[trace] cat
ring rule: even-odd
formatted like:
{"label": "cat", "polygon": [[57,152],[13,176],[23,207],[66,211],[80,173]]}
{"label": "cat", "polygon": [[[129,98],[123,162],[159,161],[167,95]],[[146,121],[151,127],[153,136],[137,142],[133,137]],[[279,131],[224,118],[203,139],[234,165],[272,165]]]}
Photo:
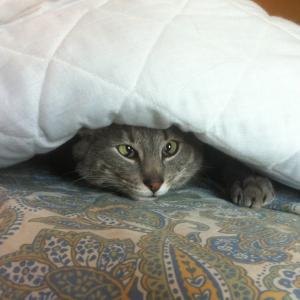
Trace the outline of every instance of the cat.
{"label": "cat", "polygon": [[191,134],[182,132],[174,126],[164,130],[113,124],[107,127],[99,129],[83,129],[78,132],[79,140],[73,147],[73,156],[76,163],[76,170],[81,178],[93,185],[103,188],[108,188],[137,200],[154,200],[171,190],[180,188],[193,179],[197,178],[201,179],[201,174],[205,173],[222,187],[226,197],[234,203],[241,206],[258,208],[271,203],[274,198],[274,189],[271,181],[267,178],[256,174],[248,168],[237,161],[202,143]]}

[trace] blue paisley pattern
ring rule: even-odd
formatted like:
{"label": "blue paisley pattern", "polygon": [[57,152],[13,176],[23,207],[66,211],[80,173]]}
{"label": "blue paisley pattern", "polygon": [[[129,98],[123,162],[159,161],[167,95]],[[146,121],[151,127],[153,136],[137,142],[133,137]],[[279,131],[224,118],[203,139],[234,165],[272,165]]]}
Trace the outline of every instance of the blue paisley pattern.
{"label": "blue paisley pattern", "polygon": [[220,198],[208,187],[192,187],[169,193],[158,201],[140,202],[97,190],[55,175],[32,161],[0,172],[0,299],[41,299],[46,300],[69,299],[168,299],[193,299],[197,300],[220,299],[300,299],[300,199],[298,192],[281,187],[276,200],[269,208],[259,210],[240,208]]}

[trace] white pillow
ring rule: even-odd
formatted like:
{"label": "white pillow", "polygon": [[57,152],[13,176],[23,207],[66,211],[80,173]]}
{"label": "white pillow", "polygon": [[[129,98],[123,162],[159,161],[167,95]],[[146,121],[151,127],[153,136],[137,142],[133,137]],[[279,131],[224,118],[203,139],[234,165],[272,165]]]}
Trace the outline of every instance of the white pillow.
{"label": "white pillow", "polygon": [[106,126],[113,122],[164,128],[175,122],[184,131],[193,131],[199,138],[256,167],[277,179],[295,187],[300,188],[300,27],[291,22],[269,16],[253,2],[245,0],[87,0],[40,1],[32,0],[27,7],[22,1],[3,0],[0,6],[0,166],[4,167],[27,159],[38,153],[50,151],[72,137],[80,127],[85,126],[93,128]]}

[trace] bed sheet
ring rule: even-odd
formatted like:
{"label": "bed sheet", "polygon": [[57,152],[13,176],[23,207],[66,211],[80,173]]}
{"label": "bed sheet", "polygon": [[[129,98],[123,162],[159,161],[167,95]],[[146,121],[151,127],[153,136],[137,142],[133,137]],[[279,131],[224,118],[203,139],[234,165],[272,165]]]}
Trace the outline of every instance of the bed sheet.
{"label": "bed sheet", "polygon": [[300,217],[296,214],[299,210],[299,197],[290,190],[281,191],[273,207],[287,212],[264,209],[257,210],[238,207],[220,198],[207,187],[191,187],[167,194],[158,201],[139,202],[94,189],[69,179],[60,177],[32,161],[0,172],[0,299],[9,299],[151,299],[300,299]]}

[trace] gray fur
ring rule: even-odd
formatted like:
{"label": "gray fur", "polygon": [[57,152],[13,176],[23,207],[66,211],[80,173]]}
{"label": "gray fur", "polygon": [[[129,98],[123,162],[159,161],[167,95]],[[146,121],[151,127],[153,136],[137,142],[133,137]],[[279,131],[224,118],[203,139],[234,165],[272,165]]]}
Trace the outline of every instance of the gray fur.
{"label": "gray fur", "polygon": [[[201,170],[202,162],[202,149],[200,145],[195,147],[192,142],[188,139],[188,135],[184,134],[175,128],[170,128],[166,130],[161,130],[138,127],[112,125],[105,128],[94,130],[82,129],[79,134],[81,138],[79,142],[73,147],[73,155],[77,163],[77,171],[81,177],[90,183],[97,186],[112,189],[139,200],[151,200],[166,193],[168,190],[178,188],[187,183],[195,174]],[[162,149],[169,140],[175,140],[179,142],[179,147],[177,152],[174,156],[166,158],[162,158]],[[127,144],[133,147],[138,153],[138,159],[130,159],[123,156],[117,151],[116,146],[122,144]],[[154,192],[144,183],[147,179],[160,178],[162,183],[159,189]]]}
{"label": "gray fur", "polygon": [[[258,208],[272,202],[275,194],[271,181],[264,177],[258,176],[243,164],[208,146],[206,147],[193,137],[173,127],[165,130],[152,129],[141,127],[113,125],[105,128],[93,130],[84,129],[79,132],[80,140],[73,148],[73,155],[77,163],[77,171],[81,177],[91,184],[104,188],[109,188],[139,200],[152,200],[166,193],[171,189],[178,189],[203,170],[203,152],[205,148],[205,162],[210,168],[209,177],[224,188],[225,196],[234,203],[241,206]],[[175,155],[166,158],[161,154],[168,141],[178,141],[179,149]],[[125,157],[120,154],[116,147],[122,144],[129,145],[136,150],[138,154],[134,159]]]}

